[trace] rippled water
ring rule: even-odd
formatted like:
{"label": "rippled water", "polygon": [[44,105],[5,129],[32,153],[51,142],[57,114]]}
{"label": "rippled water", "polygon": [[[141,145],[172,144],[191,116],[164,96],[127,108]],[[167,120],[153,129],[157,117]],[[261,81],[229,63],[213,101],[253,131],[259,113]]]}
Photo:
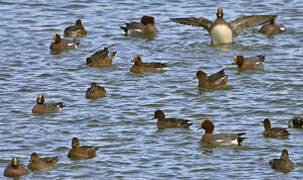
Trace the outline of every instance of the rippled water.
{"label": "rippled water", "polygon": [[[5,167],[13,156],[18,156],[23,164],[27,164],[33,151],[43,156],[59,156],[60,160],[56,169],[31,173],[21,179],[223,179],[292,179],[302,177],[303,170],[302,157],[302,130],[290,129],[291,136],[289,140],[264,139],[262,135],[263,129],[261,121],[265,118],[271,118],[273,126],[286,127],[292,113],[302,114],[303,66],[302,56],[303,28],[301,16],[303,12],[303,2],[298,0],[277,2],[259,1],[254,2],[216,1],[205,2],[189,1],[175,1],[167,3],[152,1],[139,2],[131,0],[125,1],[72,1],[68,3],[61,1],[39,1],[0,1],[1,16],[0,21],[0,94],[1,102],[0,106],[1,122],[0,158],[1,176]],[[201,16],[214,20],[217,7],[223,7],[226,20],[230,21],[242,15],[261,14],[275,14],[280,15],[276,22],[284,24],[287,29],[285,33],[270,37],[257,33],[258,28],[247,30],[235,39],[236,43],[224,49],[216,49],[209,45],[210,39],[206,31],[200,28],[181,25],[168,21],[172,17]],[[241,147],[209,149],[198,143],[205,131],[198,131],[197,127],[204,117],[214,121],[216,127],[215,132],[245,132],[248,138]],[[53,56],[48,50],[54,33],[63,34],[64,28],[74,23],[77,18],[81,18],[89,36],[81,39],[80,48]],[[128,21],[138,21],[142,15],[151,15],[155,17],[159,33],[153,41],[142,39],[125,37],[119,26]],[[224,89],[198,92],[197,81],[192,79],[198,69],[211,73],[216,72],[224,67],[229,77],[228,87]],[[178,117],[191,120],[194,124],[190,129],[169,129],[162,131],[157,131],[153,114],[156,109],[163,109],[168,117]],[[133,74],[128,71],[132,64],[130,60],[136,55],[142,55],[143,61],[156,61],[168,63],[169,68],[166,72],[158,74]],[[234,55],[240,54],[250,56],[266,54],[266,65],[264,71],[239,72],[232,63]],[[90,68],[85,63],[85,58],[108,45],[115,45],[112,49],[118,51],[113,66],[105,68]],[[74,136],[78,136],[81,144],[100,146],[95,158],[90,160],[72,161],[66,157]],[[67,105],[62,113],[42,116],[32,114],[31,111],[38,93],[44,93],[47,101],[62,101]],[[283,148],[288,149],[291,160],[296,163],[296,169],[288,174],[283,174],[271,169],[268,164],[269,160],[279,157]],[[108,97],[96,100],[85,99],[85,91],[93,81],[99,83],[107,89]]]}

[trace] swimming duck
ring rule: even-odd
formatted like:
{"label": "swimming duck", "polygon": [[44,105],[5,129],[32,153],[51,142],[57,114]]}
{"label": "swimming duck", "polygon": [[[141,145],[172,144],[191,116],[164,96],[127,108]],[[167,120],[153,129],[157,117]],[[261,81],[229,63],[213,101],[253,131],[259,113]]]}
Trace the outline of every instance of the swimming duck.
{"label": "swimming duck", "polygon": [[285,148],[283,151],[282,149],[282,154],[280,159],[274,159],[269,162],[269,164],[271,167],[273,169],[284,172],[284,173],[288,173],[289,172],[293,169],[294,169],[294,165],[295,166],[293,162],[289,159],[289,155],[287,150]]}
{"label": "swimming duck", "polygon": [[53,37],[54,42],[52,42],[50,46],[51,51],[56,52],[56,53],[59,52],[66,50],[76,49],[78,47],[79,43],[74,40],[65,39],[60,37],[60,35],[56,34]]}
{"label": "swimming duck", "polygon": [[32,170],[34,171],[39,170],[48,169],[56,167],[57,162],[59,161],[58,157],[49,157],[39,158],[38,154],[36,153],[32,153],[30,162],[27,167]]}
{"label": "swimming duck", "polygon": [[164,68],[168,67],[167,66],[165,63],[151,62],[147,63],[143,63],[141,57],[137,55],[138,56],[135,56],[133,61],[134,63],[134,65],[130,68],[130,72],[138,73],[147,72],[163,72]]}
{"label": "swimming duck", "polygon": [[94,99],[102,97],[104,97],[108,94],[107,93],[104,87],[98,86],[97,83],[93,82],[92,84],[91,82],[91,87],[87,89],[86,94],[86,98],[90,98]]}
{"label": "swimming duck", "polygon": [[43,95],[41,94],[39,94],[36,100],[36,103],[32,110],[32,113],[42,114],[53,113],[61,112],[63,108],[65,106],[62,102],[56,103],[44,103],[45,99]]}
{"label": "swimming duck", "polygon": [[203,128],[205,131],[205,133],[202,138],[201,141],[206,144],[213,145],[226,146],[237,145],[241,145],[241,142],[245,140],[247,138],[241,136],[246,134],[245,133],[231,134],[213,134],[214,128],[215,128],[213,123],[209,120],[208,119],[204,119],[201,123],[199,129]]}
{"label": "swimming duck", "polygon": [[227,84],[228,79],[227,75],[225,75],[224,69],[216,73],[209,76],[204,72],[202,71],[198,71],[195,76],[194,79],[198,79],[199,80],[198,87],[200,88],[204,88],[211,89],[225,87]]}
{"label": "swimming duck", "polygon": [[104,67],[112,65],[113,61],[114,58],[117,52],[112,52],[110,53],[107,47],[103,47],[105,48],[102,50],[100,50],[95,53],[90,57],[89,56],[86,60],[86,64],[91,67]]}
{"label": "swimming duck", "polygon": [[188,120],[181,119],[175,118],[165,118],[165,115],[163,111],[162,110],[159,110],[155,111],[153,119],[155,119],[157,118],[158,120],[156,124],[159,129],[170,128],[188,128],[193,124]]}
{"label": "swimming duck", "polygon": [[263,122],[264,128],[265,129],[263,133],[263,136],[266,138],[288,138],[290,134],[286,129],[287,128],[271,128],[271,123],[269,119],[265,119]]}
{"label": "swimming duck", "polygon": [[282,25],[276,24],[275,23],[275,18],[271,20],[270,23],[266,24],[263,25],[259,31],[260,32],[266,34],[278,34],[286,30]]}
{"label": "swimming duck", "polygon": [[237,37],[241,32],[248,28],[254,27],[269,22],[274,19],[277,15],[258,15],[246,16],[240,17],[229,23],[225,22],[223,18],[223,9],[218,7],[217,12],[217,19],[213,22],[207,19],[202,17],[198,18],[191,17],[189,18],[171,18],[172,21],[182,24],[186,24],[187,25],[203,27],[204,29],[208,31],[211,37],[211,44],[214,45],[222,44],[231,43],[233,42],[233,38]]}
{"label": "swimming duck", "polygon": [[4,173],[3,175],[7,177],[12,177],[16,178],[28,174],[28,170],[26,169],[24,165],[20,164],[17,157],[13,157],[13,158],[10,164],[5,168]]}
{"label": "swimming duck", "polygon": [[85,37],[87,34],[87,32],[83,26],[81,21],[82,20],[78,19],[75,24],[75,25],[67,27],[64,31],[64,36],[67,37],[75,38],[80,37]]}
{"label": "swimming duck", "polygon": [[80,146],[80,144],[78,138],[74,137],[72,140],[72,149],[70,149],[68,153],[68,157],[73,160],[87,159],[95,157],[96,153],[96,150],[98,150],[98,147],[90,146]]}
{"label": "swimming duck", "polygon": [[257,56],[245,58],[242,56],[234,56],[234,60],[237,65],[239,70],[256,69],[262,70],[264,69],[264,65],[265,57],[264,55],[259,55]]}
{"label": "swimming duck", "polygon": [[290,121],[289,119],[288,126],[290,128],[303,128],[303,117],[298,116],[294,116]]}
{"label": "swimming duck", "polygon": [[124,27],[120,26],[121,29],[124,30],[124,31],[127,36],[134,37],[147,37],[154,36],[158,31],[156,27],[155,26],[155,21],[154,17],[150,16],[144,16],[141,18],[141,22],[136,22],[124,23],[127,25]]}

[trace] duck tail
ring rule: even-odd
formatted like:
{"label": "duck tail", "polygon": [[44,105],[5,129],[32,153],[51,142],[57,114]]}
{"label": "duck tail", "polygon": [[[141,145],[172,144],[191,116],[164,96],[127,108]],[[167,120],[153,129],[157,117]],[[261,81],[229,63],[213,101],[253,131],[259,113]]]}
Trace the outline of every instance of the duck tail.
{"label": "duck tail", "polygon": [[265,55],[258,55],[260,56],[256,56],[260,59],[260,61],[264,62],[265,60]]}
{"label": "duck tail", "polygon": [[127,27],[120,26],[120,30],[121,29],[127,34],[128,29],[127,28]]}
{"label": "duck tail", "polygon": [[239,144],[240,146],[242,142],[246,139],[248,138],[245,137],[238,137],[237,140]]}

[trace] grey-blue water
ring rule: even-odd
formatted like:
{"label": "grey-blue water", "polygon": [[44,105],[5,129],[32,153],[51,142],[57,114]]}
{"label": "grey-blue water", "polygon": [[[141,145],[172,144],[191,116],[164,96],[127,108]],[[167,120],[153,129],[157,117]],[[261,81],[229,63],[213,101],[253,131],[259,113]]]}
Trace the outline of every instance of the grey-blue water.
{"label": "grey-blue water", "polygon": [[[120,1],[73,0],[69,1],[0,1],[0,116],[0,175],[2,180],[3,171],[13,156],[17,156],[23,164],[27,165],[33,151],[42,156],[59,156],[60,160],[56,168],[38,172],[32,172],[21,179],[224,179],[301,179],[303,174],[302,152],[303,130],[289,129],[291,136],[285,140],[262,138],[263,126],[261,122],[264,118],[270,118],[274,127],[287,127],[287,121],[292,117],[292,113],[302,114],[303,103],[303,63],[302,58],[303,26],[302,22],[303,4],[302,0],[282,1],[172,1],[168,2],[148,1],[138,2],[134,0]],[[168,20],[173,17],[205,17],[214,21],[217,7],[223,7],[225,14],[225,20],[230,21],[242,15],[263,14],[278,14],[277,23],[283,24],[287,29],[285,33],[269,37],[258,33],[258,27],[245,31],[236,38],[232,46],[222,49],[213,48],[209,45],[210,38],[206,31],[201,28],[181,25]],[[241,147],[225,148],[206,148],[199,142],[205,131],[197,129],[203,117],[212,120],[216,126],[215,133],[226,132],[245,132],[248,138]],[[48,51],[54,33],[62,35],[65,28],[73,24],[79,17],[88,32],[88,36],[80,39],[81,44],[78,49],[53,55]],[[155,17],[159,32],[156,38],[151,41],[145,39],[125,37],[120,27],[124,22],[137,21],[144,15],[150,15]],[[228,87],[224,89],[198,92],[197,81],[193,79],[197,70],[203,70],[211,74],[223,68],[229,77]],[[190,120],[195,124],[189,129],[169,129],[162,131],[157,130],[153,114],[156,109],[162,109],[168,117],[178,117]],[[167,63],[169,67],[166,72],[158,74],[134,74],[128,71],[133,64],[129,61],[136,55],[141,55],[144,61],[155,61]],[[233,62],[233,56],[240,54],[250,56],[266,54],[266,63],[264,71],[239,72]],[[89,160],[71,161],[66,157],[74,136],[79,138],[81,144],[100,146],[95,158]],[[110,49],[117,51],[113,66],[105,68],[90,68],[85,63],[86,58],[107,45],[115,45]],[[36,98],[39,93],[44,93],[47,102],[57,102],[62,101],[67,105],[61,113],[41,116],[32,114],[31,110],[35,103]],[[285,174],[272,170],[268,164],[270,159],[279,158],[283,148],[288,149],[291,161],[296,162],[296,167],[292,172]],[[85,91],[93,81],[105,87],[109,97],[95,100],[85,99]]]}

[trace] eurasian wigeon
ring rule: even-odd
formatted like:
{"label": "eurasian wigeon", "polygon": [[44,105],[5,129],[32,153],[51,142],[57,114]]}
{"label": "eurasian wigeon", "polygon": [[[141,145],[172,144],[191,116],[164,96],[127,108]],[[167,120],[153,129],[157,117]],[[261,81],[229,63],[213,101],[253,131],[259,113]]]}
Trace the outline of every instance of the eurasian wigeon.
{"label": "eurasian wigeon", "polygon": [[65,39],[60,37],[61,36],[57,34],[56,33],[53,37],[54,42],[51,43],[50,48],[53,53],[59,53],[65,50],[77,49],[76,48],[78,47],[79,43],[74,40]]}
{"label": "eurasian wigeon", "polygon": [[260,32],[266,34],[278,34],[285,31],[286,30],[282,25],[278,24],[275,23],[275,18],[271,20],[270,23],[266,24],[263,25],[259,31]]}
{"label": "eurasian wigeon", "polygon": [[289,137],[290,133],[285,129],[287,128],[271,128],[271,123],[269,119],[266,119],[262,122],[264,126],[265,131],[264,129],[263,136],[266,138],[280,138],[284,139]]}
{"label": "eurasian wigeon", "polygon": [[275,15],[260,15],[244,16],[240,17],[229,23],[225,22],[223,18],[223,12],[222,8],[218,8],[217,11],[217,19],[213,22],[207,19],[202,17],[198,18],[191,17],[189,18],[171,18],[172,21],[182,24],[186,24],[187,25],[203,27],[204,29],[208,31],[211,37],[211,44],[214,45],[222,44],[231,43],[233,42],[233,38],[237,37],[241,32],[248,28],[254,27],[269,22],[277,16]]}
{"label": "eurasian wigeon", "polygon": [[7,177],[10,177],[17,178],[21,176],[23,176],[29,173],[28,172],[28,171],[23,164],[20,164],[17,157],[13,157],[13,158],[10,164],[5,168],[4,173],[3,175]]}
{"label": "eurasian wigeon", "polygon": [[39,94],[36,100],[36,103],[32,110],[32,113],[41,114],[55,113],[63,111],[62,110],[64,106],[65,108],[65,106],[62,102],[56,103],[44,103],[45,99],[43,95],[41,94]]}
{"label": "eurasian wigeon", "polygon": [[245,133],[231,134],[222,133],[220,134],[213,134],[214,128],[215,128],[213,123],[209,120],[208,119],[204,119],[201,123],[199,129],[203,128],[205,131],[205,133],[202,138],[201,141],[206,144],[211,145],[226,146],[237,145],[241,145],[241,142],[245,140],[247,138],[241,136],[246,134]]}
{"label": "eurasian wigeon", "polygon": [[80,144],[78,138],[74,137],[72,140],[72,147],[69,151],[67,156],[71,159],[73,160],[88,159],[95,157],[96,153],[96,152],[98,149],[98,147],[90,146],[80,146]]}
{"label": "eurasian wigeon", "polygon": [[42,170],[46,169],[55,168],[58,161],[59,161],[58,157],[48,157],[40,158],[37,153],[32,153],[31,155],[31,159],[27,167],[33,171]]}
{"label": "eurasian wigeon", "polygon": [[65,29],[64,32],[64,36],[67,37],[76,38],[81,37],[85,37],[87,34],[87,32],[83,26],[81,21],[82,20],[78,19],[75,24],[75,25],[70,26]]}
{"label": "eurasian wigeon", "polygon": [[227,84],[228,78],[229,77],[225,74],[224,69],[216,73],[209,76],[204,72],[202,71],[198,71],[195,76],[194,79],[199,79],[198,88],[202,88],[211,89],[225,87]]}
{"label": "eurasian wigeon", "polygon": [[87,89],[86,94],[86,98],[96,99],[102,97],[106,97],[107,95],[107,93],[104,87],[98,86],[98,84],[94,82],[92,84],[91,82],[91,87]]}
{"label": "eurasian wigeon", "polygon": [[108,48],[106,47],[105,46],[103,50],[100,50],[95,53],[90,57],[89,56],[86,60],[86,64],[91,67],[104,67],[112,65],[113,61],[114,58],[117,52],[116,51],[112,52],[109,52]]}
{"label": "eurasian wigeon", "polygon": [[157,123],[156,124],[159,129],[170,128],[188,128],[193,124],[188,120],[187,120],[176,118],[166,118],[164,112],[161,110],[157,110],[154,112],[154,116],[153,119],[158,119]]}
{"label": "eurasian wigeon", "polygon": [[234,56],[234,60],[237,65],[239,70],[243,70],[254,69],[262,70],[264,69],[264,65],[265,57],[264,55],[259,55],[257,56],[245,58],[242,56]]}
{"label": "eurasian wigeon", "polygon": [[291,128],[303,128],[303,117],[299,116],[294,116],[293,118],[288,121],[288,127]]}
{"label": "eurasian wigeon", "polygon": [[142,61],[141,57],[137,55],[138,56],[135,56],[133,61],[134,63],[134,65],[130,68],[130,72],[138,73],[147,72],[162,72],[165,70],[163,69],[167,67],[168,66],[164,63],[152,62],[146,63],[142,62]]}
{"label": "eurasian wigeon", "polygon": [[126,35],[132,37],[151,37],[155,35],[158,31],[156,27],[155,26],[155,18],[151,16],[144,16],[141,18],[141,22],[136,22],[124,23],[127,25],[124,27],[121,26],[120,28],[123,29]]}
{"label": "eurasian wigeon", "polygon": [[274,169],[280,171],[284,173],[287,173],[294,169],[295,166],[293,162],[289,159],[289,155],[287,150],[285,148],[283,151],[282,149],[282,154],[280,158],[281,159],[274,159],[269,162],[269,164],[273,170]]}

